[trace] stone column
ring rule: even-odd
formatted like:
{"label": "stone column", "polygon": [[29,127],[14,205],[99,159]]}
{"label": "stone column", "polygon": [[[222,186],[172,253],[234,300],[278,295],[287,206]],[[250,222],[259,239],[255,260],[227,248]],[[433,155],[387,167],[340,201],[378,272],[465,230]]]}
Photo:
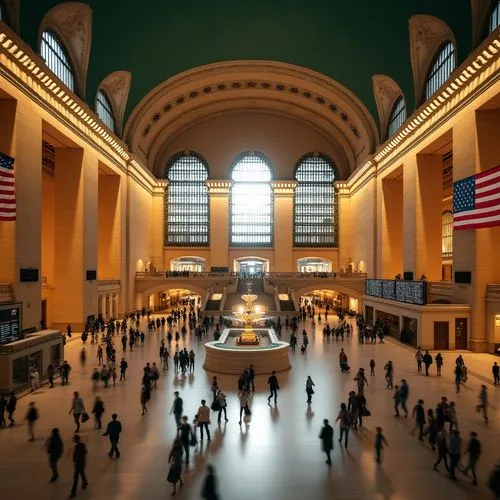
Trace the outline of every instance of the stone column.
{"label": "stone column", "polygon": [[[16,299],[23,303],[23,311],[22,326],[23,330],[38,328],[41,318],[41,221],[42,199],[42,121],[24,101],[18,101],[17,106],[12,155],[15,159],[14,169],[16,197],[15,252],[16,257],[14,286]],[[20,283],[20,268],[32,268],[39,271],[39,282]],[[0,225],[13,224],[3,221]]]}
{"label": "stone column", "polygon": [[338,198],[336,211],[337,209],[337,243],[339,260],[337,269],[336,263],[332,263],[332,272],[337,272],[344,268],[348,268],[351,262],[350,227],[350,192],[347,183],[341,181],[335,182]]}
{"label": "stone column", "polygon": [[229,222],[230,218],[229,209],[229,198],[232,181],[228,180],[207,180],[206,183],[209,191],[210,203],[210,263],[207,263],[208,271],[210,271],[210,267],[228,267],[231,272],[233,263],[229,263]]}
{"label": "stone column", "polygon": [[274,194],[274,270],[270,271],[281,272],[290,272],[295,270],[292,253],[293,246],[294,224],[293,210],[294,208],[294,197],[295,189],[298,183],[294,180],[287,180],[283,181],[273,181],[271,184]]}
{"label": "stone column", "polygon": [[417,216],[416,208],[417,202],[417,166],[416,155],[409,155],[405,161],[403,168],[403,262],[403,272],[413,272],[415,279],[418,279],[416,265],[417,258],[416,254]]}
{"label": "stone column", "polygon": [[97,280],[87,281],[85,272],[97,270],[97,179],[98,171],[96,158],[78,148],[56,148],[55,186],[55,208],[56,212],[55,231],[55,263],[54,318],[55,323],[62,325],[69,323],[76,329],[82,328],[88,316],[97,314]]}
{"label": "stone column", "polygon": [[152,230],[152,256],[153,266],[163,271],[165,266],[164,257],[164,249],[165,243],[164,239],[165,235],[165,220],[164,216],[165,212],[165,195],[168,184],[168,180],[158,181],[158,185],[154,187],[153,196],[153,206],[152,210],[153,214]]}

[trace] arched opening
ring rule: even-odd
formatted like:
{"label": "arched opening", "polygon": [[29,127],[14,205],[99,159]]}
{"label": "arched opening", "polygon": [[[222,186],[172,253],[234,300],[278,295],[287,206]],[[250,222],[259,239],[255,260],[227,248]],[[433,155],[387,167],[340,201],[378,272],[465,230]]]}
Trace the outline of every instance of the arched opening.
{"label": "arched opening", "polygon": [[43,31],[41,40],[40,53],[47,66],[71,91],[75,91],[75,75],[69,58],[67,52],[55,33],[51,31]]}
{"label": "arched opening", "polygon": [[258,153],[250,152],[239,156],[234,163],[231,176],[233,183],[231,191],[230,228],[230,241],[232,246],[273,246],[273,197],[270,183],[271,179],[270,163],[264,156]]}
{"label": "arched opening", "polygon": [[332,272],[332,261],[324,258],[316,257],[305,257],[297,260],[297,272],[306,273],[328,273]]}
{"label": "arched opening", "polygon": [[454,44],[447,40],[438,51],[430,67],[425,84],[424,101],[428,99],[447,81],[454,70],[456,65],[456,54]]}
{"label": "arched opening", "polygon": [[98,90],[96,98],[96,104],[95,106],[96,112],[99,117],[108,127],[112,132],[116,132],[116,126],[115,119],[111,103],[107,95],[103,90]]}
{"label": "arched opening", "polygon": [[336,213],[336,197],[334,185],[336,174],[334,165],[326,156],[317,154],[308,154],[299,161],[296,168],[295,176],[298,183],[295,191],[294,204],[294,245],[304,247],[327,247],[336,246],[337,240]]}
{"label": "arched opening", "polygon": [[313,310],[315,314],[327,312],[330,314],[340,309],[345,312],[353,314],[359,312],[360,305],[359,298],[331,289],[315,289],[306,292],[300,296],[300,306],[306,309],[307,313],[312,316]]}
{"label": "arched opening", "polygon": [[407,115],[406,106],[403,96],[400,96],[395,102],[392,109],[388,124],[387,138],[391,137],[402,125],[406,119]]}
{"label": "arched opening", "polygon": [[195,256],[185,256],[170,260],[170,270],[174,272],[205,272],[206,261],[204,258]]}
{"label": "arched opening", "polygon": [[195,309],[201,305],[201,298],[199,294],[191,290],[183,288],[177,289],[170,289],[151,294],[148,297],[148,308],[154,312],[169,312],[175,309],[182,309],[186,306],[186,310]]}
{"label": "arched opening", "polygon": [[244,276],[256,276],[269,272],[269,261],[270,260],[254,256],[249,256],[245,257],[242,257],[234,260],[233,267],[234,272],[240,274]]}
{"label": "arched opening", "polygon": [[204,159],[196,153],[187,151],[174,156],[169,162],[166,175],[169,184],[166,190],[165,203],[165,223],[164,240],[165,246],[209,246],[209,204],[208,189],[205,182],[208,178],[208,167]]}

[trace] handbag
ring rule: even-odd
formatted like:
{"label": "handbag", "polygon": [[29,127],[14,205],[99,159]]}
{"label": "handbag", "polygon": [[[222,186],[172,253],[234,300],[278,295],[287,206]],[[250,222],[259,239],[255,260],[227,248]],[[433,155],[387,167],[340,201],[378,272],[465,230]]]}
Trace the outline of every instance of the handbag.
{"label": "handbag", "polygon": [[84,423],[88,421],[90,417],[89,416],[85,410],[81,413],[81,419],[82,423]]}
{"label": "handbag", "polygon": [[372,416],[371,415],[371,414],[370,410],[369,410],[365,407],[363,410],[362,415],[366,417]]}
{"label": "handbag", "polygon": [[219,411],[221,408],[220,404],[218,400],[216,400],[212,403],[211,408],[211,410],[214,411]]}
{"label": "handbag", "polygon": [[189,442],[190,446],[197,446],[198,443],[197,438],[195,434],[192,434]]}
{"label": "handbag", "polygon": [[246,416],[251,416],[251,411],[247,405],[244,410],[245,417]]}

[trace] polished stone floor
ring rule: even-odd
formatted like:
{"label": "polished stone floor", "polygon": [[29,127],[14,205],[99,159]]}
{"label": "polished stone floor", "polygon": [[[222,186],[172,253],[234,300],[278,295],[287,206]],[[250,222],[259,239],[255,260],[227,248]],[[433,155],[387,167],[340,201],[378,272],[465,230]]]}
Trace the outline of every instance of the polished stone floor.
{"label": "polished stone floor", "polygon": [[[218,427],[214,418],[211,425],[212,442],[198,448],[191,466],[183,472],[185,484],[177,496],[188,499],[199,499],[205,463],[214,463],[218,474],[221,498],[225,500],[364,499],[402,500],[473,499],[492,499],[485,483],[495,461],[500,458],[499,421],[500,395],[490,384],[490,423],[486,427],[474,409],[481,380],[472,376],[461,394],[455,395],[452,373],[452,363],[448,362],[442,378],[417,375],[413,352],[389,341],[382,345],[359,345],[356,338],[324,343],[320,333],[313,333],[310,324],[306,324],[311,340],[307,355],[291,354],[293,369],[278,376],[281,388],[277,407],[267,405],[267,377],[258,377],[252,404],[253,415],[250,425],[239,427],[235,377],[219,376],[220,384],[228,394],[229,423]],[[77,493],[77,498],[100,499],[158,499],[170,496],[171,486],[165,482],[168,467],[167,458],[175,432],[174,418],[169,414],[174,391],[179,390],[184,400],[185,413],[192,418],[202,398],[211,399],[210,381],[213,374],[202,370],[203,346],[188,338],[186,347],[195,349],[197,366],[194,375],[183,377],[170,371],[161,378],[151,401],[148,416],[141,416],[139,397],[142,369],[147,362],[157,361],[162,331],[147,335],[145,346],[125,355],[129,365],[127,380],[107,389],[98,389],[106,408],[105,421],[116,411],[124,427],[120,444],[122,455],[119,460],[107,458],[108,442],[90,421],[82,426],[81,435],[89,450],[88,471],[89,489]],[[79,363],[80,339],[67,344],[66,356],[72,367],[70,386],[44,387],[19,401],[16,427],[0,431],[0,481],[2,497],[17,500],[40,498],[51,500],[66,498],[70,490],[72,465],[70,457],[65,456],[60,465],[60,481],[49,485],[50,474],[43,446],[51,427],[60,427],[65,445],[69,449],[74,428],[69,411],[73,391],[79,390],[88,409],[94,398],[90,377],[96,363],[96,346],[86,345],[89,358],[85,366]],[[427,446],[411,435],[412,421],[393,417],[392,394],[385,387],[382,367],[389,358],[394,362],[396,380],[406,377],[410,386],[410,406],[420,397],[433,408],[443,394],[457,402],[459,423],[464,438],[473,430],[477,431],[485,449],[478,468],[480,487],[474,487],[459,472],[459,481],[453,482],[442,472],[432,472],[434,455]],[[346,400],[346,393],[355,387],[354,374],[340,374],[338,367],[338,355],[341,345],[346,351],[353,369],[362,366],[367,370],[371,357],[377,362],[376,373],[365,392],[372,415],[365,421],[366,427],[357,433],[351,432],[349,452],[335,444],[332,468],[326,467],[318,436],[324,418],[335,419],[339,404]],[[29,442],[22,420],[28,401],[35,401],[40,411],[36,442]],[[374,428],[381,425],[389,444],[381,467],[376,464],[373,455]],[[306,405],[305,382],[309,374],[317,385],[312,406]],[[117,339],[117,351],[121,355],[121,345]],[[480,356],[475,362],[481,367]],[[483,373],[489,373],[489,364]]]}

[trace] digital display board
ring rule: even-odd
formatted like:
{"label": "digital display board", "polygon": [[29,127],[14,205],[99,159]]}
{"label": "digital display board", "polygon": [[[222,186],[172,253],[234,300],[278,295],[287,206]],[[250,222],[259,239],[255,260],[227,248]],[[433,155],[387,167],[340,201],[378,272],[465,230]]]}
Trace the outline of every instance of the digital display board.
{"label": "digital display board", "polygon": [[21,318],[21,303],[16,303],[14,304],[4,304],[0,305],[0,344],[5,344],[19,340],[22,338]]}
{"label": "digital display board", "polygon": [[366,295],[417,305],[425,305],[427,302],[427,282],[423,281],[386,280],[368,279],[365,284],[365,291]]}

